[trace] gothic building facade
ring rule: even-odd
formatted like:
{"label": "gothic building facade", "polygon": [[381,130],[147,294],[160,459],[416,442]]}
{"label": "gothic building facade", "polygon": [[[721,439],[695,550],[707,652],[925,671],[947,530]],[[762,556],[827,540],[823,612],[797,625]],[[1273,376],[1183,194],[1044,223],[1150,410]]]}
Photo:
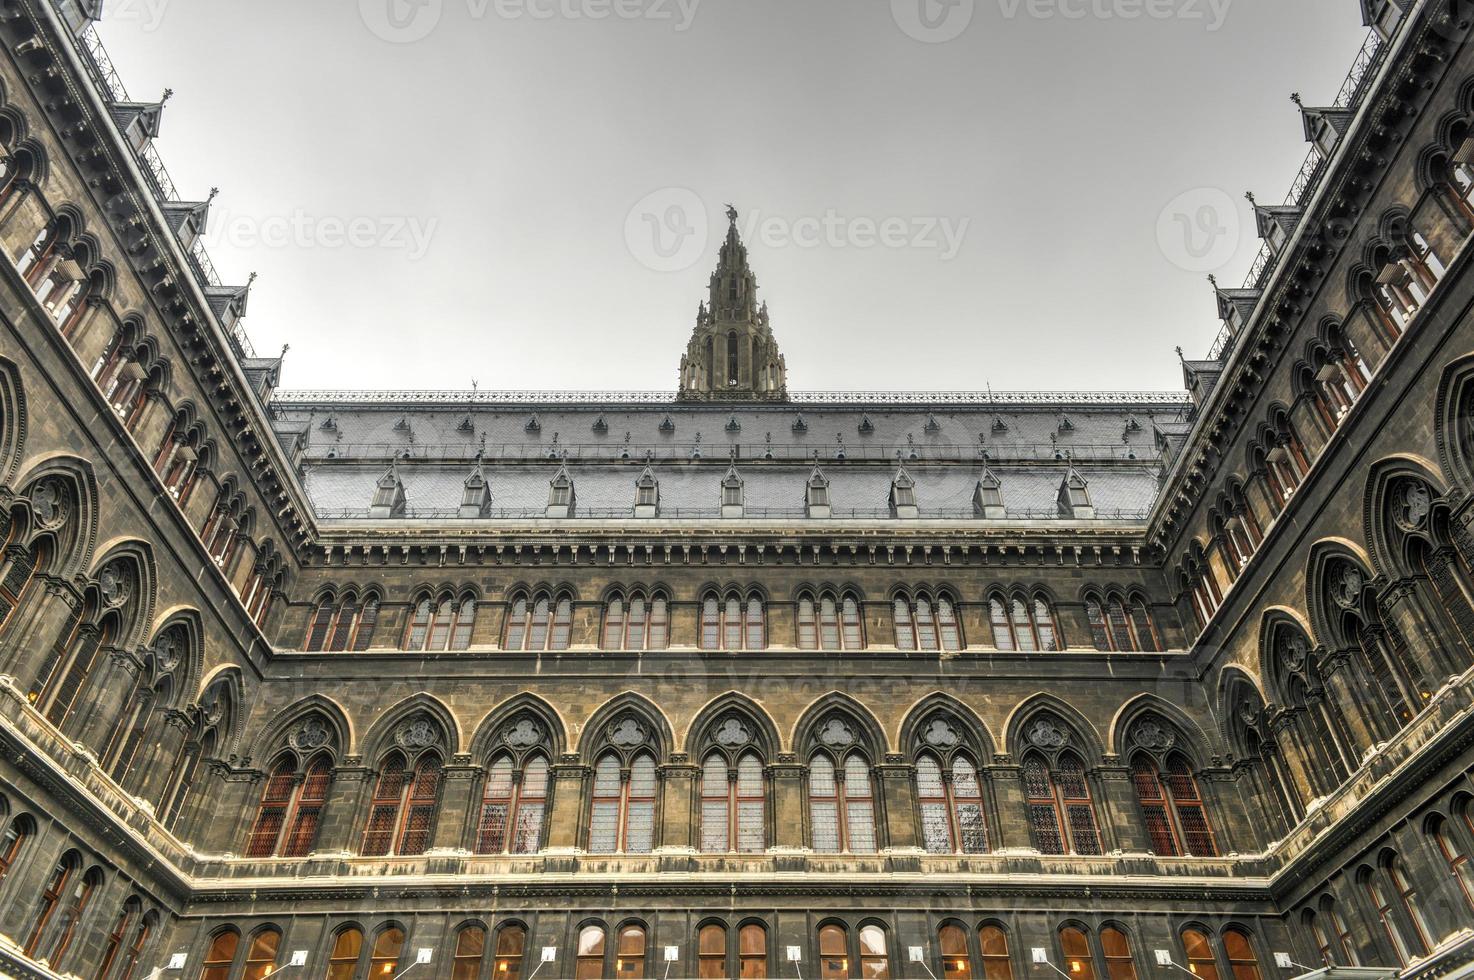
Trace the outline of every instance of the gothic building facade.
{"label": "gothic building facade", "polygon": [[1327,967],[1365,977],[1461,975],[1474,961],[1474,389],[1474,11],[1466,0],[1360,0],[1369,39],[1339,95],[1301,109],[1311,153],[1285,204],[1255,207],[1264,249],[1242,288],[1214,288],[1223,332],[1207,358],[1184,362],[1184,393],[909,394],[795,392],[734,219],[672,393],[279,392],[279,359],[255,356],[241,326],[250,291],[222,283],[199,242],[211,201],[181,199],[157,155],[163,105],[130,100],[98,41],[88,0],[0,0],[0,944],[0,975],[257,979],[282,970],[315,977],[922,977],[1282,980]]}

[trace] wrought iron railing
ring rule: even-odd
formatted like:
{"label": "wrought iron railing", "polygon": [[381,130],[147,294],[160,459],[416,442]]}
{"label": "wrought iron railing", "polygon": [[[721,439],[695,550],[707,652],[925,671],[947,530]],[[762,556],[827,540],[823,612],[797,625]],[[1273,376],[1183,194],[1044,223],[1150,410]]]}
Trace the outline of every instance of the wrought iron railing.
{"label": "wrought iron railing", "polygon": [[870,462],[980,462],[984,460],[1016,462],[1123,462],[1156,460],[1159,454],[1152,440],[1142,437],[1140,444],[1075,444],[1031,443],[860,445],[737,442],[630,444],[617,440],[601,443],[504,443],[483,446],[469,437],[464,443],[338,443],[308,447],[308,457],[313,463],[411,460],[470,464],[480,453],[487,461],[540,463],[552,460],[577,460],[599,462],[703,462],[725,464],[735,457],[738,461],[791,463]]}
{"label": "wrought iron railing", "polygon": [[[789,391],[787,402],[742,401],[741,408],[789,408],[807,405],[825,406],[948,405],[991,406],[1025,405],[1178,406],[1188,399],[1182,391],[1099,391]],[[572,390],[563,391],[426,389],[406,390],[313,389],[277,391],[273,403],[284,410],[297,406],[388,404],[408,404],[453,407],[460,405],[559,405],[638,404],[669,406],[678,403],[677,393],[666,391]],[[679,402],[695,410],[709,405],[725,409],[732,405],[719,400]]]}
{"label": "wrought iron railing", "polygon": [[[78,36],[83,63],[106,100],[112,102],[133,102],[94,25],[89,23]],[[156,196],[163,202],[177,202],[182,200],[176,185],[156,148],[150,143],[135,155]],[[202,240],[196,240],[189,252],[190,263],[202,286],[218,286],[222,284]],[[238,322],[230,329],[229,336],[238,357],[255,357],[255,350],[243,325]]]}

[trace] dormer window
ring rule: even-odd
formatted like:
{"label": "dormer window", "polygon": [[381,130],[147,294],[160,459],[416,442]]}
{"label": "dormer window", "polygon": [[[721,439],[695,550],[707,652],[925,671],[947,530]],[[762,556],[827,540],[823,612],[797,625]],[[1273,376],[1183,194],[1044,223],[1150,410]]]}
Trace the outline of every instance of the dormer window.
{"label": "dormer window", "polygon": [[651,470],[647,467],[637,481],[636,486],[635,514],[636,518],[652,518],[658,516],[659,490],[658,482]]}
{"label": "dormer window", "polygon": [[919,516],[917,506],[914,482],[905,469],[901,468],[897,472],[892,482],[889,499],[891,516],[900,519],[913,519]]}
{"label": "dormer window", "polygon": [[721,508],[723,517],[743,517],[744,501],[743,482],[734,467],[729,469],[727,474],[722,483],[721,496]]}
{"label": "dormer window", "polygon": [[575,494],[573,480],[564,465],[551,482],[546,516],[550,518],[566,518],[574,516]]}
{"label": "dormer window", "polygon": [[806,506],[806,516],[813,518],[826,518],[830,516],[830,504],[829,481],[816,465],[807,483],[805,500]]}

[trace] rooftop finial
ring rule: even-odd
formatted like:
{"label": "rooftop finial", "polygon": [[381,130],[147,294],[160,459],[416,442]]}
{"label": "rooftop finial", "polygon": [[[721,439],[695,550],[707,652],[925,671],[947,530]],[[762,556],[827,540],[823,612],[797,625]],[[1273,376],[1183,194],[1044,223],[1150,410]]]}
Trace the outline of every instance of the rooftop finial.
{"label": "rooftop finial", "polygon": [[1207,278],[1213,288],[1216,290],[1218,287],[1217,279],[1215,274],[1209,273]]}
{"label": "rooftop finial", "polygon": [[220,194],[220,187],[212,187],[206,203],[212,202]]}
{"label": "rooftop finial", "polygon": [[1303,108],[1303,103],[1299,92],[1292,92],[1290,98],[1293,103],[1298,107]]}
{"label": "rooftop finial", "polygon": [[738,219],[738,212],[734,205],[729,202],[726,206],[726,215],[731,225],[735,226]]}
{"label": "rooftop finial", "polygon": [[1252,191],[1245,191],[1245,197],[1251,205],[1257,205],[1256,197]]}
{"label": "rooftop finial", "polygon": [[171,88],[166,88],[163,93],[160,102],[161,105],[166,104],[174,96],[174,90]]}

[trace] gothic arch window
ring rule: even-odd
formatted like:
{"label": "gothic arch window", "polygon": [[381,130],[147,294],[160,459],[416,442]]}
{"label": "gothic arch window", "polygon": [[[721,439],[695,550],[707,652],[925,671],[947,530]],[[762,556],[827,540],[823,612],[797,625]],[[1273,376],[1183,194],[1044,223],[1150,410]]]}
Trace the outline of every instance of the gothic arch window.
{"label": "gothic arch window", "polygon": [[423,854],[429,845],[437,813],[441,775],[444,738],[439,725],[427,716],[420,715],[400,723],[393,732],[392,747],[381,757],[360,853],[366,856],[405,855]]}
{"label": "gothic arch window", "polygon": [[1219,973],[1216,955],[1209,935],[1203,930],[1196,928],[1186,928],[1180,933],[1185,957],[1189,971],[1204,980],[1219,980]]}
{"label": "gothic arch window", "polygon": [[369,968],[369,977],[392,977],[398,974],[400,958],[403,952],[405,933],[398,925],[383,926],[375,936],[370,953]]}
{"label": "gothic arch window", "polygon": [[930,853],[986,853],[989,849],[984,795],[977,765],[979,753],[964,734],[965,728],[954,718],[943,711],[928,716],[916,729],[916,758],[915,781],[923,847]]}
{"label": "gothic arch window", "polygon": [[[22,541],[23,522],[13,517],[9,523],[9,530],[3,554],[0,558],[0,633],[9,625],[12,615],[22,605],[22,598],[27,591],[38,569],[47,566],[47,551],[30,548]],[[47,500],[65,501],[65,497],[50,497],[58,490],[45,490]],[[65,521],[65,511],[52,511],[59,521]],[[49,484],[41,484],[44,489]]]}
{"label": "gothic arch window", "polygon": [[702,600],[701,648],[706,650],[757,651],[767,649],[765,601],[757,591],[745,593],[733,590],[721,594],[709,591]]}
{"label": "gothic arch window", "polygon": [[956,600],[946,592],[917,591],[912,593],[898,593],[893,600],[893,609],[896,647],[900,650],[916,650],[926,652],[962,650],[963,642],[957,612]]}
{"label": "gothic arch window", "polygon": [[982,961],[982,975],[980,980],[1013,980],[1012,958],[1009,951],[1007,934],[1002,927],[994,924],[986,924],[979,929],[979,945]]}
{"label": "gothic arch window", "polygon": [[282,936],[281,932],[272,925],[259,929],[254,933],[248,946],[241,980],[266,980],[275,970],[277,956]]}
{"label": "gothic arch window", "polygon": [[1451,635],[1462,639],[1465,651],[1474,649],[1474,585],[1467,562],[1453,545],[1447,530],[1448,508],[1433,486],[1418,476],[1397,477],[1387,485],[1380,514],[1381,529],[1388,537],[1387,547],[1396,553],[1391,558],[1399,570],[1408,572],[1417,598],[1435,619],[1441,619]]}
{"label": "gothic arch window", "polygon": [[1329,705],[1323,683],[1318,653],[1312,649],[1309,639],[1299,627],[1289,622],[1280,622],[1272,625],[1269,642],[1269,662],[1278,700],[1291,719],[1301,743],[1309,746],[1317,769],[1326,771],[1336,784],[1344,781],[1359,764],[1355,752],[1345,735],[1344,719]]}
{"label": "gothic arch window", "polygon": [[161,631],[152,646],[139,651],[142,662],[119,724],[115,726],[101,757],[114,779],[121,785],[131,785],[131,777],[150,731],[156,729],[163,713],[173,708],[176,691],[180,689],[188,672],[194,644],[192,631],[182,622],[175,622]]}
{"label": "gothic arch window", "polygon": [[1368,693],[1388,729],[1395,732],[1410,720],[1423,702],[1422,692],[1432,690],[1416,668],[1401,633],[1394,624],[1385,622],[1368,585],[1366,573],[1359,566],[1342,557],[1327,561],[1321,579],[1321,602],[1332,622],[1332,628],[1341,642],[1353,650],[1370,680]]}
{"label": "gothic arch window", "polygon": [[354,591],[348,591],[336,599],[330,595],[324,596],[315,608],[309,631],[306,646],[307,651],[366,651],[371,644],[378,619],[380,599],[376,592],[365,593],[362,598]]}
{"label": "gothic arch window", "polygon": [[996,592],[989,596],[989,609],[995,649],[1006,651],[1034,652],[1039,651],[1052,652],[1061,651],[1064,647],[1056,625],[1057,621],[1051,601],[1041,592],[1031,595],[1021,591],[1010,593]]}
{"label": "gothic arch window", "polygon": [[1450,128],[1448,144],[1456,152],[1440,155],[1434,162],[1433,169],[1436,188],[1448,203],[1462,215],[1466,226],[1474,225],[1474,166],[1457,159],[1462,154],[1458,152],[1469,138],[1469,126],[1465,121],[1459,121]]}
{"label": "gothic arch window", "polygon": [[1072,978],[1079,980],[1095,980],[1096,974],[1094,958],[1087,933],[1080,927],[1069,925],[1059,928],[1058,935],[1061,955],[1065,965],[1065,972]]}
{"label": "gothic arch window", "polygon": [[1106,980],[1137,980],[1137,973],[1129,936],[1123,928],[1113,925],[1108,925],[1101,928],[1099,938],[1104,960]]}
{"label": "gothic arch window", "polygon": [[80,876],[81,856],[77,851],[71,850],[62,855],[44,881],[41,887],[41,893],[32,918],[32,925],[23,948],[26,955],[36,959],[42,939],[53,917],[66,900],[69,890]]}
{"label": "gothic arch window", "polygon": [[589,850],[593,853],[618,853],[647,854],[653,850],[660,783],[657,764],[655,735],[649,723],[634,713],[625,713],[616,716],[603,730],[594,767],[589,820]]}
{"label": "gothic arch window", "polygon": [[[264,786],[256,814],[246,843],[245,854],[249,857],[306,857],[314,844],[333,779],[333,765],[328,753],[319,753],[300,770],[298,758],[293,752],[282,752],[272,768]],[[320,730],[309,723],[299,729],[297,734]]]}
{"label": "gothic arch window", "polygon": [[329,957],[329,963],[325,980],[353,980],[364,946],[364,934],[357,926],[348,926],[336,931]]}
{"label": "gothic arch window", "polygon": [[233,929],[227,928],[216,933],[212,938],[205,954],[199,980],[228,980],[233,969],[240,944],[240,934]]}
{"label": "gothic arch window", "polygon": [[199,473],[204,438],[200,427],[192,424],[187,410],[175,411],[159,449],[153,458],[153,469],[162,482],[167,493],[177,501],[181,507],[187,503]]}
{"label": "gothic arch window", "polygon": [[[812,847],[818,853],[874,853],[876,848],[874,797],[869,763],[858,750],[820,749],[809,760],[809,799]],[[843,745],[852,743],[854,738],[840,739],[836,731],[835,742],[825,744]],[[825,724],[847,724],[837,719]],[[820,741],[825,737],[821,728]]]}
{"label": "gothic arch window", "polygon": [[575,962],[575,980],[602,980],[606,975],[604,965],[606,949],[606,931],[601,924],[587,924],[579,929]]}
{"label": "gothic arch window", "polygon": [[[462,925],[456,932],[452,956],[450,977],[454,980],[479,980],[482,971],[486,949],[486,929],[478,924]],[[510,966],[501,972],[492,974],[499,980],[504,977],[508,980],[516,980],[520,975],[520,971]],[[517,967],[521,967],[519,958]]]}
{"label": "gothic arch window", "polygon": [[240,535],[242,510],[238,500],[222,492],[200,532],[200,539],[208,554],[217,567],[227,568],[234,556]]}
{"label": "gothic arch window", "polygon": [[1062,722],[1048,714],[1041,714],[1029,721],[1023,729],[1022,740],[1026,746],[1022,766],[1027,813],[1035,845],[1043,854],[1101,855],[1102,847],[1092,797],[1083,761],[1073,745],[1074,736]]}
{"label": "gothic arch window", "polygon": [[544,590],[532,593],[518,592],[512,596],[503,647],[509,650],[545,651],[563,651],[568,649],[571,639],[572,615],[572,597],[568,592],[551,593]]}
{"label": "gothic arch window", "polygon": [[1445,819],[1440,816],[1431,817],[1426,829],[1441,856],[1448,865],[1451,876],[1458,885],[1465,903],[1470,910],[1474,912],[1474,861],[1471,861],[1469,842],[1474,836],[1469,819],[1469,799],[1463,798],[1456,802],[1451,819]]}
{"label": "gothic arch window", "polygon": [[602,649],[638,651],[645,650],[663,650],[668,648],[670,619],[668,598],[664,592],[658,591],[647,593],[642,590],[633,590],[627,594],[621,591],[611,594],[605,604]]}
{"label": "gothic arch window", "polygon": [[749,719],[734,713],[723,717],[705,733],[700,786],[700,847],[705,852],[763,853],[767,845],[766,820],[766,779],[755,726]]}
{"label": "gothic arch window", "polygon": [[1384,930],[1385,935],[1401,964],[1406,965],[1411,959],[1426,955],[1429,950],[1426,925],[1423,919],[1416,894],[1410,882],[1403,873],[1396,854],[1385,854],[1376,869],[1366,866],[1361,869],[1358,876],[1363,889]]}
{"label": "gothic arch window", "polygon": [[1157,631],[1145,598],[1138,594],[1129,595],[1112,590],[1102,593],[1093,591],[1086,594],[1085,603],[1095,649],[1099,651],[1132,651],[1157,652],[1162,648]]}
{"label": "gothic arch window", "polygon": [[536,854],[542,849],[550,798],[550,736],[541,722],[529,715],[521,715],[507,724],[498,738],[500,746],[486,771],[476,833],[476,854]]}
{"label": "gothic arch window", "polygon": [[[507,923],[498,928],[493,969],[493,977],[497,980],[521,980],[527,939],[527,929],[519,923]],[[468,973],[466,980],[475,980]]]}
{"label": "gothic arch window", "polygon": [[457,594],[447,591],[438,594],[422,593],[415,601],[404,648],[408,651],[462,651],[469,648],[475,621],[478,604],[474,595],[468,592]]}
{"label": "gothic arch window", "polygon": [[[107,935],[103,953],[96,976],[100,980],[106,980],[113,972],[115,965],[119,965],[118,976],[126,977],[130,975],[137,961],[128,961],[125,951],[125,944],[129,943],[135,922],[142,926],[142,904],[137,896],[129,898],[123,905]],[[120,966],[120,956],[123,960]]]}
{"label": "gothic arch window", "polygon": [[797,605],[797,647],[803,650],[848,651],[865,649],[862,617],[858,598],[851,591],[839,594],[827,590],[816,593],[807,590],[799,594]]}
{"label": "gothic arch window", "polygon": [[197,787],[203,770],[209,762],[216,760],[220,743],[231,730],[237,709],[235,689],[228,675],[215,680],[186,715],[189,725],[169,771],[169,778],[160,797],[157,812],[165,826],[174,829],[179,823]]}
{"label": "gothic arch window", "polygon": [[1359,959],[1355,952],[1356,946],[1349,928],[1341,915],[1335,898],[1327,894],[1321,900],[1319,913],[1316,919],[1316,934],[1320,953],[1325,965],[1359,966]]}
{"label": "gothic arch window", "polygon": [[34,836],[34,825],[28,816],[18,816],[9,821],[0,837],[0,884],[4,881],[25,849],[28,841]]}
{"label": "gothic arch window", "polygon": [[1278,814],[1281,830],[1288,830],[1303,817],[1303,803],[1290,778],[1272,736],[1268,731],[1265,705],[1258,693],[1247,681],[1236,679],[1228,689],[1225,698],[1230,707],[1230,728],[1236,755],[1254,762],[1252,771],[1257,795],[1267,816]]}
{"label": "gothic arch window", "polygon": [[86,914],[90,904],[102,886],[103,876],[100,868],[94,867],[79,877],[75,875],[69,882],[59,904],[58,930],[51,942],[49,954],[43,956],[48,962],[61,967],[77,936],[78,926]]}
{"label": "gothic arch window", "polygon": [[1190,855],[1200,857],[1216,857],[1217,851],[1202,795],[1198,787],[1193,765],[1181,749],[1182,736],[1173,726],[1155,714],[1146,714],[1134,721],[1127,730],[1125,740],[1130,752],[1129,763],[1133,784],[1145,827],[1154,852],[1163,856]]}

